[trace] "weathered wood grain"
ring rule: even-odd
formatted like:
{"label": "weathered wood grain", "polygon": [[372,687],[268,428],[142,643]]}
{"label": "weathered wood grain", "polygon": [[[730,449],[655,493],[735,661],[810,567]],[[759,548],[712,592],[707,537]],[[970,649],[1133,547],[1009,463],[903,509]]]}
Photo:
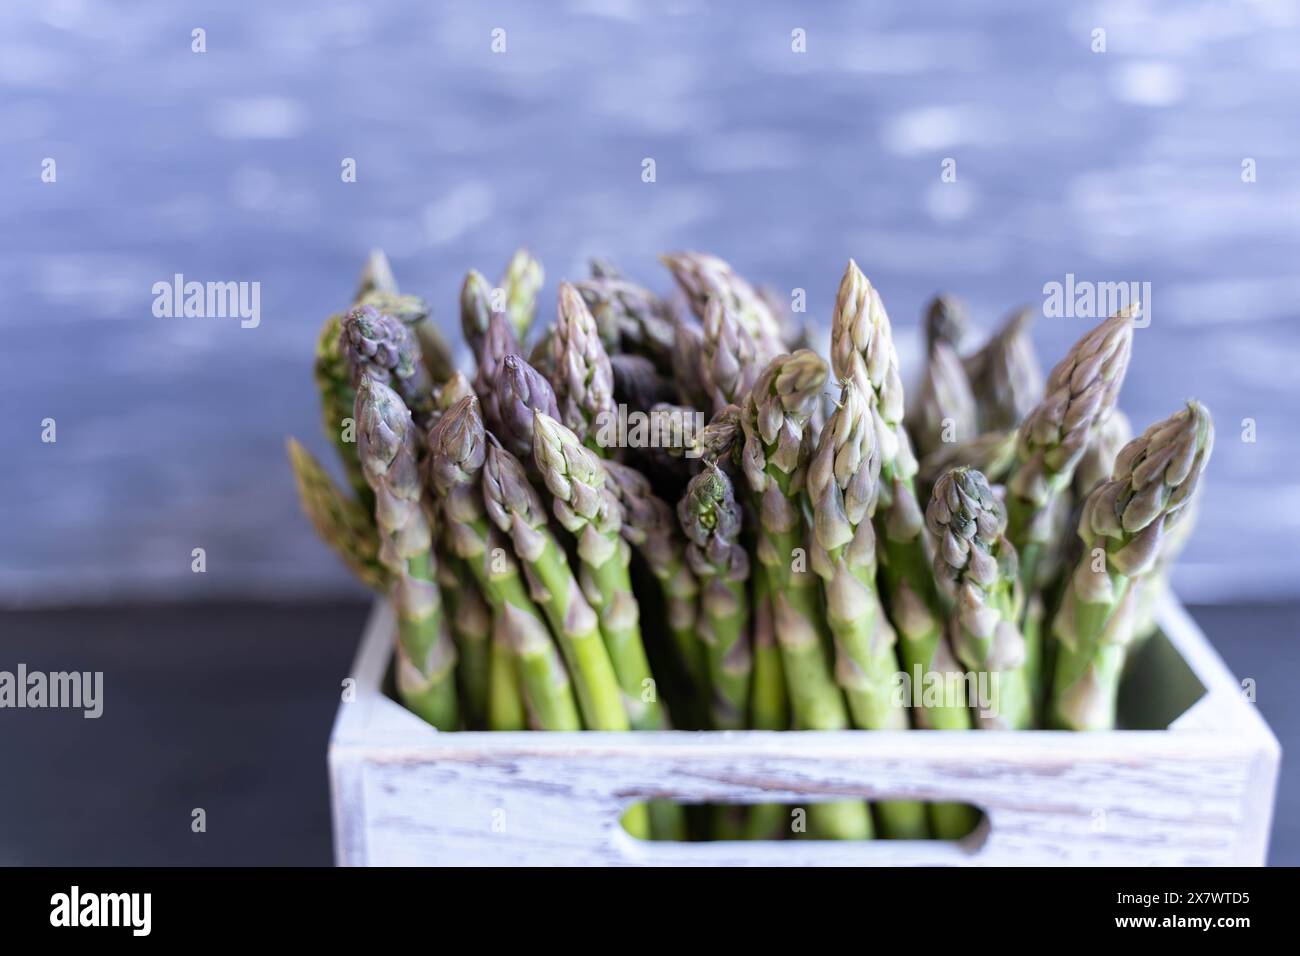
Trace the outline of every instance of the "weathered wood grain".
{"label": "weathered wood grain", "polygon": [[[1068,864],[1199,865],[1260,864],[1264,860],[1279,759],[1278,743],[1191,619],[1172,601],[1160,610],[1163,631],[1206,689],[1205,695],[1166,730],[1078,734],[1054,732],[854,732],[832,733],[711,732],[535,734],[437,733],[380,691],[390,652],[392,617],[383,603],[376,606],[354,669],[358,698],[341,706],[330,747],[337,861],[342,864],[942,865]],[[816,842],[670,844],[635,841],[617,825],[621,812],[635,800],[662,796],[688,802],[799,803],[847,797],[962,800],[981,807],[987,818],[979,830],[958,844],[931,842],[820,843]]]}

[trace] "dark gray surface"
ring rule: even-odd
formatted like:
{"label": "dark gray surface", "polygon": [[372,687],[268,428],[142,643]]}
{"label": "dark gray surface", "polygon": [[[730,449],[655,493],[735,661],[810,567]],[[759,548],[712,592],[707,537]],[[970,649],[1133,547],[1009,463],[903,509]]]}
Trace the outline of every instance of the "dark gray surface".
{"label": "dark gray surface", "polygon": [[[0,710],[0,766],[7,768],[0,794],[0,865],[328,865],[332,862],[326,749],[333,718],[367,612],[364,604],[290,606],[212,605],[0,613],[0,669],[13,671],[20,660],[31,670],[98,670],[104,673],[104,710],[96,720],[70,710]],[[206,810],[206,833],[191,832],[193,809]]]}
{"label": "dark gray surface", "polygon": [[[318,322],[347,299],[366,248],[386,245],[405,285],[430,297],[449,322],[461,274],[472,265],[494,276],[515,244],[530,243],[548,264],[547,312],[559,277],[576,275],[591,252],[608,253],[657,288],[667,282],[652,256],[667,247],[709,247],[779,290],[807,289],[809,318],[825,322],[845,260],[854,255],[883,291],[906,355],[916,355],[916,317],[924,299],[941,287],[966,295],[984,324],[1064,278],[1152,281],[1152,327],[1140,333],[1123,405],[1140,425],[1166,415],[1191,393],[1209,403],[1221,428],[1199,532],[1179,569],[1181,591],[1199,602],[1296,592],[1300,497],[1296,452],[1300,214],[1295,97],[1300,71],[1300,28],[1293,3],[912,3],[421,2],[314,0],[275,3],[10,0],[0,6],[0,283],[6,292],[0,372],[6,459],[0,471],[0,602],[307,593],[330,595],[352,586],[297,513],[282,443],[290,432],[324,452],[308,369]],[[151,285],[178,272],[198,281],[261,281],[262,325],[242,330],[231,320],[153,318]],[[1049,362],[1083,331],[1084,320],[1041,320],[1039,348]],[[44,417],[58,420],[58,444],[38,441]],[[207,548],[208,573],[190,573],[192,548]],[[192,28],[207,29],[207,54],[190,52]],[[342,158],[358,160],[358,182],[340,182]],[[944,157],[957,160],[957,183],[939,182]],[[1245,417],[1258,420],[1258,443],[1239,440]],[[807,53],[791,53],[791,29],[807,30]],[[57,160],[57,183],[39,181],[44,157]],[[1107,53],[1090,51],[1092,29],[1107,30]],[[1257,160],[1258,182],[1240,181],[1244,157]],[[506,29],[507,53],[490,52],[494,27]],[[657,160],[657,182],[641,182],[642,158]]]}
{"label": "dark gray surface", "polygon": [[[97,669],[105,671],[105,709],[98,721],[61,711],[0,711],[0,766],[9,770],[0,791],[0,864],[226,865],[329,864],[331,857],[325,749],[343,678],[348,671],[366,611],[364,605],[271,606],[240,604],[38,612],[0,612],[1,670],[24,660],[32,669]],[[1287,690],[1300,663],[1300,605],[1196,608],[1192,611],[1238,676],[1256,678],[1259,707],[1288,752],[1300,750],[1300,702]],[[1270,858],[1272,864],[1300,865],[1300,771],[1284,756]],[[203,835],[190,832],[191,811],[206,808],[209,830]]]}

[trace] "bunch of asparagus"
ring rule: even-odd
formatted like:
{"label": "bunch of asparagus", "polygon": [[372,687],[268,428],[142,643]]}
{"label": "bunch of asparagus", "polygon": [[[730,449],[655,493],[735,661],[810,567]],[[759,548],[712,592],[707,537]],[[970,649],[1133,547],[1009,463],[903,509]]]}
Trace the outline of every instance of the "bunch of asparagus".
{"label": "bunch of asparagus", "polygon": [[[461,371],[425,300],[399,291],[383,253],[371,253],[352,306],[324,322],[314,367],[325,423],[350,487],[342,489],[297,441],[289,449],[304,508],[317,530],[363,583],[387,595],[397,616],[395,683],[405,705],[441,730],[806,729],[1110,729],[1128,650],[1153,630],[1149,609],[1194,521],[1196,492],[1214,440],[1209,412],[1194,400],[1134,438],[1116,403],[1130,358],[1135,312],[1123,311],[1088,331],[1043,379],[1029,337],[1029,311],[1018,312],[976,352],[961,351],[968,324],[960,301],[939,296],[925,314],[928,362],[908,408],[888,316],[878,291],[851,260],[837,292],[828,365],[779,302],[709,254],[663,255],[678,292],[663,298],[599,261],[584,280],[560,284],[554,321],[537,323],[543,266],[521,249],[495,285],[471,270],[460,291],[460,326],[473,363]],[[973,825],[969,808],[900,801],[814,804],[808,822],[820,836],[959,837]],[[632,832],[681,833],[675,807],[657,806],[627,823]],[[756,808],[749,829],[772,825]]]}

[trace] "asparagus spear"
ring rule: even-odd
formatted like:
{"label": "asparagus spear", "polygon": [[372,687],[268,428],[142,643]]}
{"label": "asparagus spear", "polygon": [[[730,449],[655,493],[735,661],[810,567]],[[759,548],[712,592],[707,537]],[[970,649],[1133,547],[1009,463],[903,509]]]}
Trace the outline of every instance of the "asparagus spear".
{"label": "asparagus spear", "polygon": [[398,287],[389,261],[382,249],[376,248],[371,250],[363,267],[354,300],[358,301],[368,294],[374,292],[398,294]]}
{"label": "asparagus spear", "polygon": [[492,312],[491,303],[491,287],[483,275],[476,270],[470,270],[466,275],[460,292],[460,321],[463,336],[478,363],[482,364],[485,341]]}
{"label": "asparagus spear", "polygon": [[703,385],[712,397],[713,411],[741,402],[753,385],[759,370],[759,347],[720,297],[714,295],[706,304],[703,317],[703,348],[701,368],[704,376]]}
{"label": "asparagus spear", "polygon": [[672,373],[683,403],[706,411],[713,408],[713,397],[704,387],[705,377],[703,370],[703,334],[697,326],[678,318],[675,325],[674,347],[672,355]]}
{"label": "asparagus spear", "polygon": [[1118,451],[1133,438],[1132,426],[1128,418],[1119,408],[1115,408],[1108,419],[1097,430],[1084,453],[1076,469],[1073,481],[1074,497],[1079,501],[1083,501],[1099,485],[1111,476]]}
{"label": "asparagus spear", "polygon": [[744,441],[741,455],[744,474],[753,497],[758,523],[757,555],[773,603],[776,632],[782,651],[796,727],[804,729],[840,729],[848,727],[848,710],[834,680],[831,662],[823,646],[824,626],[817,579],[796,563],[807,543],[807,529],[799,503],[808,463],[807,420],[826,380],[826,363],[812,351],[805,350],[775,358],[762,372],[747,399],[741,419]]}
{"label": "asparagus spear", "polygon": [[429,476],[438,494],[454,552],[463,560],[492,607],[494,618],[508,640],[506,648],[516,660],[531,726],[544,730],[577,730],[581,725],[571,683],[542,614],[525,587],[518,565],[497,529],[487,523],[481,489],[488,442],[476,398],[468,395],[444,414],[430,435]]}
{"label": "asparagus spear", "polygon": [[592,277],[597,279],[608,278],[622,278],[622,273],[619,267],[609,258],[601,256],[593,256],[589,261],[589,270]]}
{"label": "asparagus spear", "polygon": [[351,363],[354,388],[362,377],[372,376],[393,388],[418,424],[425,426],[435,409],[432,382],[421,361],[418,343],[408,329],[395,319],[369,306],[357,306],[344,317],[340,342]]}
{"label": "asparagus spear", "polygon": [[521,690],[522,675],[519,658],[514,649],[514,642],[504,615],[495,615],[492,620],[488,667],[487,728],[492,731],[516,731],[527,729],[528,718]]}
{"label": "asparagus spear", "polygon": [[1114,409],[1130,358],[1133,330],[1132,307],[1103,322],[1078,341],[1049,375],[1044,397],[1026,417],[1018,430],[1017,463],[1007,485],[1008,537],[1021,557],[1021,582],[1030,590],[1037,580],[1037,567],[1042,549],[1051,543],[1051,506],[1055,498],[1068,488],[1080,459]]}
{"label": "asparagus spear", "polygon": [[420,355],[428,374],[434,382],[444,382],[454,371],[455,367],[449,343],[431,319],[431,313],[426,302],[417,296],[401,295],[388,259],[381,249],[373,249],[367,258],[354,299],[354,305],[369,305],[396,318],[410,328],[420,348]]}
{"label": "asparagus spear", "polygon": [[[851,259],[839,288],[832,326],[832,368],[841,381],[853,381],[868,400],[880,461],[879,504],[875,520],[881,541],[880,554],[890,602],[890,612],[901,637],[900,654],[909,673],[949,670],[954,664],[942,638],[940,605],[934,585],[924,534],[924,521],[912,482],[918,466],[901,423],[904,401],[890,323],[878,293]],[[962,729],[970,726],[965,707],[926,708],[918,716],[923,724],[938,729]]]}
{"label": "asparagus spear", "polygon": [[374,290],[362,295],[355,304],[359,306],[369,306],[398,320],[412,332],[419,347],[419,354],[426,373],[434,383],[443,383],[455,373],[455,365],[450,345],[442,333],[432,321],[430,307],[423,298],[413,295],[404,295],[386,291]]}
{"label": "asparagus spear", "polygon": [[618,418],[613,396],[614,380],[609,358],[601,341],[595,321],[579,293],[570,283],[562,283],[559,292],[557,318],[552,346],[552,362],[555,372],[553,382],[561,420],[589,448],[602,455],[609,455],[609,430]]}
{"label": "asparagus spear", "polygon": [[[753,666],[750,724],[754,729],[780,731],[790,728],[790,707],[780,649],[775,630],[774,609],[767,576],[759,573],[753,581],[753,624],[752,628]],[[766,803],[748,807],[743,833],[745,839],[776,839],[781,837],[786,826],[787,812],[782,804]]]}
{"label": "asparagus spear", "polygon": [[530,585],[532,593],[556,636],[573,683],[584,722],[590,730],[626,730],[630,726],[610,657],[603,642],[597,617],[570,569],[564,553],[549,528],[543,504],[529,481],[520,462],[489,435],[482,481],[483,502],[490,522],[510,539]]}
{"label": "asparagus spear", "polygon": [[[743,411],[739,406],[732,404],[719,409],[700,432],[689,450],[706,461],[721,462],[738,465],[744,441],[744,433],[742,421]],[[683,454],[689,449],[682,449]]]}
{"label": "asparagus spear", "polygon": [[1016,311],[982,349],[964,360],[964,367],[978,405],[979,427],[985,431],[1013,428],[1028,414],[1043,393],[1043,376],[1028,332],[1035,313],[1027,308]]}
{"label": "asparagus spear", "polygon": [[526,249],[520,248],[512,256],[499,283],[505,294],[506,312],[520,342],[524,340],[536,314],[538,298],[544,279],[544,271],[541,262]]}
{"label": "asparagus spear", "polygon": [[549,381],[554,379],[556,372],[553,362],[553,349],[556,332],[556,327],[553,321],[537,339],[534,343],[527,356],[528,362]]}
{"label": "asparagus spear", "polygon": [[533,412],[540,411],[554,417],[558,414],[557,400],[550,384],[544,376],[518,355],[511,354],[504,357],[492,382],[491,393],[495,401],[497,423],[493,433],[512,454],[531,459],[533,442]]}
{"label": "asparagus spear", "polygon": [[1160,598],[1170,590],[1170,574],[1173,564],[1189,540],[1197,521],[1202,493],[1199,484],[1184,507],[1184,513],[1168,530],[1162,543],[1154,566],[1151,571],[1134,581],[1131,587],[1137,592],[1134,598],[1132,637],[1128,650],[1129,657],[1158,630],[1155,613]]}
{"label": "asparagus spear", "polygon": [[[841,381],[852,380],[868,399],[881,463],[879,501],[875,521],[891,619],[899,635],[899,656],[913,682],[943,681],[945,687],[960,669],[944,636],[942,609],[933,578],[921,511],[912,482],[918,466],[901,423],[904,399],[890,323],[879,294],[851,259],[839,288],[832,326],[832,368]],[[937,837],[948,839],[962,837],[974,827],[977,818],[969,808],[955,804],[931,804],[931,825]],[[971,727],[971,718],[963,700],[946,700],[939,705],[917,708],[918,725],[934,729],[959,730]]]}
{"label": "asparagus spear", "polygon": [[[812,568],[824,579],[826,615],[836,643],[836,677],[846,695],[854,727],[873,730],[901,730],[909,728],[906,708],[895,692],[898,667],[895,632],[884,615],[876,585],[876,539],[871,519],[877,503],[880,462],[868,404],[860,388],[851,380],[844,382],[840,404],[830,417],[807,473],[808,496],[813,510]],[[914,801],[886,801],[876,805],[884,834],[893,838],[920,839],[928,834],[925,805]]]}
{"label": "asparagus spear", "polygon": [[659,584],[666,603],[669,628],[679,655],[695,690],[703,694],[709,687],[708,667],[704,646],[696,635],[699,587],[696,577],[687,564],[685,553],[686,544],[676,523],[671,506],[653,493],[649,480],[633,468],[608,460],[604,464],[609,487],[616,495],[623,509],[622,533],[625,539],[639,551]]}
{"label": "asparagus spear", "polygon": [[637,354],[614,354],[609,357],[613,379],[614,397],[616,402],[637,411],[647,412],[656,404],[673,400],[677,394],[675,387],[658,373],[654,365],[649,359]]}
{"label": "asparagus spear", "polygon": [[1118,613],[1134,583],[1154,568],[1163,543],[1184,518],[1213,447],[1214,430],[1208,410],[1193,400],[1179,412],[1151,427],[1119,451],[1111,479],[1097,487],[1086,500],[1078,528],[1086,552],[1072,575],[1061,608],[1053,622],[1053,633],[1059,642],[1052,701],[1052,721],[1057,727],[1078,730],[1113,729],[1119,679],[1133,624],[1131,616]]}
{"label": "asparagus spear", "polygon": [[606,487],[606,472],[599,458],[581,443],[575,434],[545,413],[536,412],[534,422],[534,461],[553,500],[553,512],[559,523],[576,538],[582,588],[600,618],[600,627],[624,697],[624,701],[633,729],[663,729],[667,724],[645,653],[639,626],[639,607],[632,590],[629,566],[630,548],[622,536],[623,512],[615,494]]}
{"label": "asparagus spear", "polygon": [[986,432],[964,442],[941,446],[921,460],[916,480],[923,489],[930,489],[942,474],[954,467],[965,466],[983,472],[991,483],[1003,483],[1014,464],[1017,439],[1017,433],[1013,430]]}
{"label": "asparagus spear", "polygon": [[431,550],[432,533],[422,500],[422,489],[416,462],[415,426],[399,395],[373,375],[364,375],[357,386],[356,416],[359,431],[358,452],[362,466],[376,499],[376,523],[380,539],[378,559],[391,576],[390,598],[398,620],[398,690],[406,706],[440,729],[455,729],[458,713],[453,672],[456,656],[434,578],[437,570]]}
{"label": "asparagus spear", "polygon": [[969,441],[977,435],[977,401],[957,353],[946,342],[938,341],[931,346],[928,360],[913,418],[913,432],[919,453],[924,456],[949,445]]}
{"label": "asparagus spear", "polygon": [[363,505],[338,488],[318,461],[295,439],[289,438],[287,445],[301,504],[317,533],[336,553],[363,584],[377,591],[386,591],[390,582],[387,570],[378,560],[379,540],[372,516]]}
{"label": "asparagus spear", "polygon": [[520,355],[519,345],[508,319],[504,312],[493,312],[488,319],[487,329],[478,353],[478,361],[474,382],[474,389],[482,403],[482,412],[487,429],[494,434],[503,433],[507,430],[500,409],[499,385],[503,384],[503,370],[506,357]]}
{"label": "asparagus spear", "polygon": [[[437,551],[437,582],[451,627],[457,652],[457,684],[463,720],[467,728],[476,729],[488,725],[492,643],[493,635],[493,614],[479,588],[469,577],[468,569],[452,550],[448,525],[443,521],[438,526],[440,545]],[[517,687],[511,696],[520,701]],[[490,729],[520,729],[521,723],[517,726]]]}
{"label": "asparagus spear", "polygon": [[964,303],[953,295],[942,294],[934,297],[927,306],[925,324],[927,354],[939,341],[945,344],[955,352],[959,352],[961,344],[969,328],[969,321]]}
{"label": "asparagus spear", "polygon": [[1033,693],[1025,667],[1025,641],[1019,626],[1022,599],[1018,584],[1016,552],[1005,536],[1006,514],[982,473],[968,468],[956,468],[943,475],[936,484],[926,512],[926,524],[935,541],[935,574],[941,588],[956,609],[950,624],[952,643],[959,661],[973,672],[986,676],[992,690],[977,718],[980,726],[991,729],[1016,730],[1029,728],[1033,721]]}
{"label": "asparagus spear", "polygon": [[753,728],[761,730],[784,730],[790,727],[790,706],[780,648],[776,633],[775,609],[768,575],[760,574],[753,580],[753,624],[752,628],[753,668],[750,723]]}
{"label": "asparagus spear", "polygon": [[709,298],[717,298],[736,315],[737,319],[750,335],[756,345],[760,365],[786,350],[779,321],[766,300],[743,278],[734,272],[730,265],[718,257],[698,252],[679,252],[663,255],[659,258],[669,269],[684,294],[697,318],[703,323]]}
{"label": "asparagus spear", "polygon": [[575,283],[575,287],[591,312],[606,348],[612,354],[621,351],[641,356],[653,362],[658,370],[666,374],[671,372],[674,335],[675,331],[671,310],[666,303],[652,292],[620,277],[604,275]]}
{"label": "asparagus spear", "polygon": [[322,421],[325,433],[335,446],[343,464],[348,481],[369,515],[373,510],[373,494],[361,468],[355,442],[347,439],[350,431],[345,423],[352,420],[355,403],[355,390],[352,384],[352,371],[349,359],[341,344],[342,318],[332,314],[326,319],[318,338],[313,370],[321,404]]}
{"label": "asparagus spear", "polygon": [[748,603],[744,585],[749,576],[749,557],[739,542],[742,515],[729,477],[712,462],[691,480],[677,508],[678,518],[689,543],[686,552],[689,566],[699,581],[701,619],[698,628],[699,638],[705,643],[711,684],[713,725],[718,729],[743,729],[749,702],[752,656],[748,628]]}

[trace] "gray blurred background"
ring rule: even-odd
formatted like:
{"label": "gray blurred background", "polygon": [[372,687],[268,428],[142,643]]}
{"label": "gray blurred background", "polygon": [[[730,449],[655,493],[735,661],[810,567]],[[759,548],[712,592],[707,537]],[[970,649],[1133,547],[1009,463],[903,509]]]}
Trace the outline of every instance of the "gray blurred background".
{"label": "gray blurred background", "polygon": [[[1019,303],[1041,303],[1045,281],[1150,281],[1152,326],[1140,332],[1122,404],[1139,428],[1196,395],[1215,411],[1220,434],[1199,531],[1179,568],[1178,587],[1194,603],[1295,594],[1300,497],[1294,434],[1300,361],[1300,118],[1300,16],[1294,3],[817,3],[669,3],[129,2],[125,0],[44,0],[0,5],[0,283],[6,291],[0,382],[5,459],[0,475],[0,600],[10,605],[157,598],[332,595],[355,588],[298,512],[283,445],[291,433],[327,458],[309,369],[319,321],[348,301],[366,249],[383,245],[405,290],[427,295],[450,328],[460,279],[469,266],[495,276],[516,244],[532,246],[549,270],[543,308],[550,313],[557,279],[582,273],[588,255],[607,254],[652,288],[669,284],[654,254],[675,247],[707,248],[779,290],[807,289],[809,317],[825,323],[845,260],[853,255],[883,292],[906,359],[915,359],[922,303],[939,289],[963,295],[986,328]],[[178,272],[193,280],[261,282],[261,327],[245,330],[233,319],[154,318],[152,284]],[[1035,335],[1048,367],[1091,321],[1040,318]],[[192,548],[207,549],[207,574],[191,573]],[[57,420],[57,444],[41,443],[41,421]],[[357,183],[340,181],[343,158],[356,159]],[[957,182],[939,181],[944,158],[957,160]],[[206,29],[207,53],[191,52],[193,28]],[[806,30],[807,53],[791,52],[793,29]],[[43,159],[56,160],[57,182],[41,182]],[[506,53],[491,52],[493,29],[505,29]],[[1244,418],[1257,422],[1257,442],[1241,441]],[[656,160],[657,182],[640,179],[645,157]],[[1241,181],[1246,158],[1256,161],[1257,182]],[[1106,53],[1093,52],[1095,28],[1105,29]]]}

